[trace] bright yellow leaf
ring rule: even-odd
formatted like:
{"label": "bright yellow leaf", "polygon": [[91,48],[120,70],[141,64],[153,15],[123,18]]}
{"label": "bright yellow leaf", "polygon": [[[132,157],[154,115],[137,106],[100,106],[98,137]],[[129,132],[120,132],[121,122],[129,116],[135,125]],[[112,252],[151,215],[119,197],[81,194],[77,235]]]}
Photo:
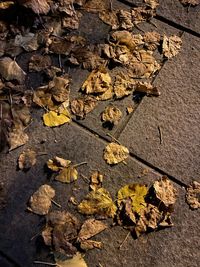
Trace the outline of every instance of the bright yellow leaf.
{"label": "bright yellow leaf", "polygon": [[63,110],[62,113],[54,112],[56,111],[51,111],[43,115],[44,124],[47,126],[52,127],[54,127],[62,125],[66,123],[70,122],[71,119],[68,110]]}

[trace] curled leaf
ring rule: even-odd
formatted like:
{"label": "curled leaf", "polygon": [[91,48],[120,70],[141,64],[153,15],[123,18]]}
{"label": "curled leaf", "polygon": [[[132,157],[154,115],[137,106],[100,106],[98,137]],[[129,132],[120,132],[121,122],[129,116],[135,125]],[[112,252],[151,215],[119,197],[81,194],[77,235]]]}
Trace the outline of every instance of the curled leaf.
{"label": "curled leaf", "polygon": [[103,122],[107,122],[113,124],[113,125],[117,125],[122,117],[122,112],[116,107],[112,105],[109,106],[105,108],[105,109],[101,115],[101,117]]}
{"label": "curled leaf", "polygon": [[71,163],[71,161],[70,160],[66,160],[62,158],[55,156],[57,157],[52,158],[54,159],[49,159],[47,163],[48,168],[52,170],[53,171],[57,171],[61,170],[66,167],[68,167]]}
{"label": "curled leaf", "polygon": [[69,166],[64,168],[63,168],[55,178],[55,180],[65,183],[70,183],[78,179],[78,171],[73,166]]}
{"label": "curled leaf", "polygon": [[182,41],[181,38],[175,35],[173,35],[169,37],[168,38],[165,34],[163,37],[163,42],[162,47],[164,56],[168,58],[171,58],[175,56],[179,53],[180,50],[182,45]]}
{"label": "curled leaf", "polygon": [[111,142],[113,143],[108,144],[105,149],[104,152],[104,158],[107,163],[111,165],[113,164],[117,164],[123,161],[128,158],[129,152],[129,150],[124,146]]}
{"label": "curled leaf", "polygon": [[187,188],[186,198],[186,202],[187,202],[191,209],[196,209],[200,208],[200,202],[199,198],[200,192],[200,183],[196,181],[193,181]]}
{"label": "curled leaf", "polygon": [[21,154],[20,155],[18,159],[18,163],[19,169],[23,170],[24,169],[28,169],[35,165],[36,163],[36,152],[32,150],[29,149],[25,151]]}

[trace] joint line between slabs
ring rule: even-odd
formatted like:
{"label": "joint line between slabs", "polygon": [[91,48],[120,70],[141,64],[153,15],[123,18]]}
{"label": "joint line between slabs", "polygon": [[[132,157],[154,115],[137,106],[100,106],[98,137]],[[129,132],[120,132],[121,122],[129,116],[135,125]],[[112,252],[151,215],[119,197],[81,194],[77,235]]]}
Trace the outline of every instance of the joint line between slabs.
{"label": "joint line between slabs", "polygon": [[[150,168],[154,171],[155,171],[159,174],[164,175],[162,176],[167,176],[170,180],[174,182],[180,186],[185,188],[188,186],[183,182],[182,182],[178,179],[164,171],[150,163],[143,159],[131,152],[130,153],[130,157],[136,161],[137,161],[140,163],[141,163],[149,168]],[[103,142],[106,143],[110,142],[109,138],[107,138],[98,133],[93,130],[92,130],[86,126],[81,124],[75,120],[73,120],[74,124],[75,124],[83,130],[87,132],[88,133],[92,134],[93,136],[97,138],[98,135],[98,140]]]}
{"label": "joint line between slabs", "polygon": [[16,261],[5,253],[0,249],[0,256],[1,256],[9,262],[16,267],[24,267],[20,265],[19,265]]}

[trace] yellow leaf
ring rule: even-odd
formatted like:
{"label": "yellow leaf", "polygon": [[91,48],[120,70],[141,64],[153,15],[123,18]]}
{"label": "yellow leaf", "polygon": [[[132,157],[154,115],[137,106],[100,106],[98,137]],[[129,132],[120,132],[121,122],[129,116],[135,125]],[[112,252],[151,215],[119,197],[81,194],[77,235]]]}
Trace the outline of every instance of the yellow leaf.
{"label": "yellow leaf", "polygon": [[64,168],[59,172],[58,176],[56,176],[55,180],[65,183],[70,183],[78,179],[78,172],[73,166],[69,166],[65,168]]}
{"label": "yellow leaf", "polygon": [[123,161],[127,158],[129,154],[129,150],[126,147],[112,142],[108,145],[106,147],[104,151],[104,158],[107,163],[111,165],[112,164],[117,164]]}
{"label": "yellow leaf", "polygon": [[132,209],[133,212],[138,212],[136,213],[140,214],[140,211],[146,207],[145,197],[148,191],[147,187],[145,185],[135,184],[129,184],[131,185],[126,185],[119,190],[118,193],[117,197],[118,201],[117,202],[119,207],[122,202],[126,202],[127,199],[131,199]]}
{"label": "yellow leaf", "polygon": [[67,259],[69,260],[62,261],[58,259],[56,259],[56,262],[57,266],[62,267],[87,267],[87,265],[81,254],[78,251],[72,259]]}
{"label": "yellow leaf", "polygon": [[47,126],[52,127],[54,127],[62,125],[66,123],[70,122],[71,119],[68,110],[63,110],[62,113],[58,113],[54,111],[51,111],[43,115],[44,124]]}
{"label": "yellow leaf", "polygon": [[15,4],[13,1],[8,1],[0,3],[0,10],[9,8],[11,6]]}
{"label": "yellow leaf", "polygon": [[62,158],[55,156],[57,157],[52,158],[54,159],[49,159],[47,162],[47,164],[48,168],[52,170],[53,171],[57,171],[61,170],[66,167],[68,167],[71,163],[71,161],[70,160],[66,160]]}
{"label": "yellow leaf", "polygon": [[96,214],[109,217],[114,217],[114,216],[116,212],[117,208],[113,201],[112,201],[111,197],[109,193],[106,189],[102,188],[99,188],[98,190],[90,192],[83,201],[79,204],[78,208],[79,212],[80,212],[87,215]]}

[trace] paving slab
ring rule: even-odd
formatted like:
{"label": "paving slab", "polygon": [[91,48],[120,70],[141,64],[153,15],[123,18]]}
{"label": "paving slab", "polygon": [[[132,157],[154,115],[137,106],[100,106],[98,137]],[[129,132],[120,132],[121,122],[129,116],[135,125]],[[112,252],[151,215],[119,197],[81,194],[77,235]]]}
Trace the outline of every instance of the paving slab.
{"label": "paving slab", "polygon": [[182,50],[178,56],[165,64],[155,81],[155,85],[161,89],[161,96],[158,98],[144,99],[134,114],[120,137],[120,141],[124,144],[128,146],[133,153],[183,182],[187,183],[194,179],[199,180],[200,156],[200,128],[199,124],[200,116],[199,110],[200,102],[200,73],[199,50],[200,48],[199,39],[189,34],[184,34],[183,39],[183,46]]}
{"label": "paving slab", "polygon": [[[200,32],[200,14],[199,16],[200,5],[191,7],[193,6],[188,7],[181,4],[179,0],[161,0],[160,2],[159,0],[159,5],[157,8],[157,18],[163,20],[167,23],[172,24],[177,27],[181,26],[187,28],[187,29],[197,33],[199,36]],[[121,2],[131,6],[140,6],[144,5],[144,1],[142,0],[118,0]]]}
{"label": "paving slab", "polygon": [[[26,211],[27,202],[30,196],[37,190],[39,186],[45,183],[50,184],[56,191],[55,201],[62,205],[62,210],[67,210],[77,215],[81,221],[85,218],[77,213],[75,208],[69,201],[71,195],[75,196],[79,203],[88,192],[88,185],[80,176],[76,183],[66,185],[52,180],[45,168],[46,161],[56,155],[72,160],[73,163],[77,163],[87,161],[88,164],[79,167],[79,173],[88,177],[93,170],[100,170],[105,176],[103,186],[108,189],[114,199],[118,189],[125,184],[135,182],[148,184],[161,177],[160,175],[149,168],[130,157],[127,161],[127,165],[122,164],[112,167],[108,166],[104,161],[102,155],[106,143],[74,123],[53,129],[43,126],[39,116],[42,114],[37,114],[32,125],[27,129],[30,137],[30,142],[22,148],[20,148],[8,154],[1,154],[0,166],[1,170],[1,178],[5,185],[7,192],[7,204],[5,208],[0,211],[0,249],[5,255],[13,260],[20,267],[28,266],[30,267],[35,266],[32,261],[37,260],[52,262],[52,257],[49,251],[37,235],[41,230],[44,225],[44,218]],[[100,263],[104,266],[120,267],[149,266],[167,267],[168,266],[183,266],[194,267],[198,266],[199,238],[199,227],[198,212],[190,211],[188,207],[185,203],[185,191],[179,187],[179,196],[173,217],[175,227],[146,235],[136,240],[130,236],[119,251],[119,247],[127,235],[127,231],[120,227],[113,227],[98,235],[95,240],[104,241],[104,248],[101,250],[94,250],[87,253],[86,260],[89,267],[97,267]],[[20,152],[28,148],[34,149],[38,152],[46,152],[46,154],[39,156],[37,160],[37,164],[27,172],[17,171],[15,166]],[[147,175],[142,175],[145,168]],[[52,209],[58,209],[54,205]],[[43,265],[37,265],[39,267]]]}

